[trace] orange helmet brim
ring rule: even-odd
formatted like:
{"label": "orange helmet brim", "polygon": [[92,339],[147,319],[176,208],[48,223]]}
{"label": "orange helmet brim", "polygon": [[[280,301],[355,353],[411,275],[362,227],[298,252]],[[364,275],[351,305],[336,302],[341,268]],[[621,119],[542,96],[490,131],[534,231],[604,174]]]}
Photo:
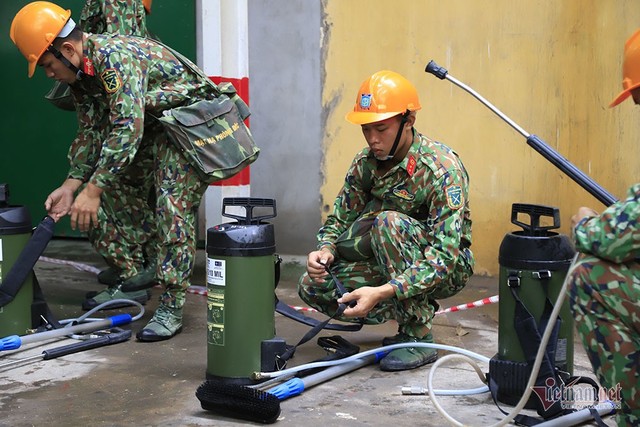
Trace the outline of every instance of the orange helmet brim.
{"label": "orange helmet brim", "polygon": [[35,67],[36,69],[37,62],[29,62],[28,65],[28,77],[31,78],[35,72]]}
{"label": "orange helmet brim", "polygon": [[616,106],[628,98],[631,94],[630,90],[623,90],[609,105],[610,109],[611,108]]}
{"label": "orange helmet brim", "polygon": [[640,83],[638,83],[625,89],[621,92],[618,95],[610,104],[609,107],[614,107],[621,103],[628,98],[631,94],[633,90],[640,87]]}
{"label": "orange helmet brim", "polygon": [[378,113],[372,112],[350,111],[345,117],[347,121],[354,124],[361,125],[382,121],[403,113],[401,112],[396,112]]}

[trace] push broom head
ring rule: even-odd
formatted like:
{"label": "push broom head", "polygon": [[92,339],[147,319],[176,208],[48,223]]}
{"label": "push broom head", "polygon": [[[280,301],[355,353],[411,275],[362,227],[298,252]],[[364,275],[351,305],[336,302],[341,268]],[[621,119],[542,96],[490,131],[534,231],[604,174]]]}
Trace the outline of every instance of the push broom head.
{"label": "push broom head", "polygon": [[211,380],[207,380],[199,386],[196,392],[196,396],[201,403],[201,407],[206,410],[228,417],[241,419],[268,424],[275,422],[280,414],[280,401],[275,395],[248,387]]}

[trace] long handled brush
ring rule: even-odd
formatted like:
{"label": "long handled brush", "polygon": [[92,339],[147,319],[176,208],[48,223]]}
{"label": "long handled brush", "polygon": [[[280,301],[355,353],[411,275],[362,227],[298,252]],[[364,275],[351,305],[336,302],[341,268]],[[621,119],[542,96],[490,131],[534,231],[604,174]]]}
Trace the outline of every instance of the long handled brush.
{"label": "long handled brush", "polygon": [[280,401],[300,394],[311,387],[380,360],[386,353],[381,354],[373,354],[347,362],[328,367],[324,370],[302,378],[294,377],[283,383],[265,391],[245,386],[234,385],[214,380],[205,381],[196,391],[196,396],[200,401],[203,409],[225,416],[263,423],[272,423],[277,420],[281,412]]}

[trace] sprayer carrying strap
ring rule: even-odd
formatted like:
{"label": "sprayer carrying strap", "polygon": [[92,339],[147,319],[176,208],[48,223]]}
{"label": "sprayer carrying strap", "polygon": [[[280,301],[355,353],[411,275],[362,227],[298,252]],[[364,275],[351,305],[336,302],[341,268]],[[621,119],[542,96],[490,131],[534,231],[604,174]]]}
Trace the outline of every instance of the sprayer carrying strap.
{"label": "sprayer carrying strap", "polygon": [[163,47],[172,53],[180,62],[183,65],[195,74],[203,78],[211,87],[214,91],[215,96],[218,97],[221,95],[221,91],[205,73],[190,60],[180,53],[171,47],[163,43],[156,39],[153,39],[153,42]]}
{"label": "sprayer carrying strap", "polygon": [[19,291],[52,237],[55,223],[51,217],[46,216],[42,222],[37,226],[32,235],[13,265],[1,283],[0,290],[0,307],[5,306],[13,300]]}
{"label": "sprayer carrying strap", "polygon": [[314,327],[322,323],[323,323],[323,329],[350,332],[354,332],[359,330],[362,328],[362,324],[340,324],[323,322],[311,317],[305,315],[296,310],[296,309],[281,301],[276,297],[276,304],[275,311],[291,319],[306,325]]}
{"label": "sprayer carrying strap", "polygon": [[33,302],[31,306],[31,312],[32,328],[39,331],[53,328],[54,329],[58,329],[63,327],[53,314],[48,305],[45,298],[36,276],[34,273],[33,280]]}
{"label": "sprayer carrying strap", "polygon": [[[302,345],[314,337],[332,320],[342,315],[348,304],[339,303],[336,312],[330,317],[324,321],[313,326],[300,340],[295,346],[288,346],[287,350],[282,354],[277,356],[276,361],[278,369],[282,369],[286,366],[286,362],[293,356],[298,346]],[[346,293],[346,290],[341,282],[337,278],[327,265],[325,268],[328,273],[329,272],[337,289],[338,296],[341,297]],[[355,304],[356,301],[349,303],[349,307],[353,307]]]}
{"label": "sprayer carrying strap", "polygon": [[[312,317],[306,316],[287,304],[279,300],[276,294],[275,299],[275,311],[293,320],[295,320],[308,326],[315,327],[321,323],[320,321]],[[350,331],[357,331],[362,328],[362,324],[336,324],[324,322],[322,328],[327,330]],[[282,258],[276,255],[275,268],[275,286],[278,286],[280,279]]]}

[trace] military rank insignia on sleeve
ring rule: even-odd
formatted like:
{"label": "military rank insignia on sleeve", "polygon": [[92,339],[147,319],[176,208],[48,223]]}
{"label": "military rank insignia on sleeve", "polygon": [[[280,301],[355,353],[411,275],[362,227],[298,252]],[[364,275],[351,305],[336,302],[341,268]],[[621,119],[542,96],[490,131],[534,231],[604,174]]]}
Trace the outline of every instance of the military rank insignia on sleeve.
{"label": "military rank insignia on sleeve", "polygon": [[462,189],[459,184],[455,184],[447,187],[445,190],[447,201],[449,208],[453,209],[457,209],[461,208],[464,204]]}
{"label": "military rank insignia on sleeve", "polygon": [[414,173],[416,168],[417,162],[414,156],[410,155],[407,162],[407,167],[406,169],[409,176],[413,176]]}
{"label": "military rank insignia on sleeve", "polygon": [[113,68],[110,68],[102,72],[100,76],[105,89],[109,93],[114,93],[120,89],[122,85],[122,81],[117,70]]}

